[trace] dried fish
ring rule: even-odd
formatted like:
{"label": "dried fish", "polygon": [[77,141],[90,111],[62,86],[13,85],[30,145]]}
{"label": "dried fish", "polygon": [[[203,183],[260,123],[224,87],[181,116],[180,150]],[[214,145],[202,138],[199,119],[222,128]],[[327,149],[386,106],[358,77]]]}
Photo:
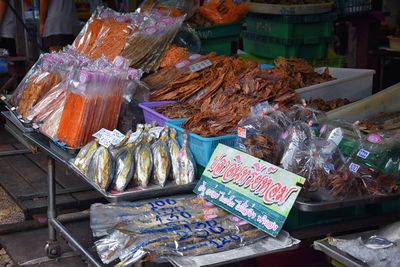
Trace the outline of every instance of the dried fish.
{"label": "dried fish", "polygon": [[113,180],[113,188],[118,191],[124,191],[126,187],[129,183],[131,180],[133,176],[135,163],[134,161],[134,157],[132,149],[133,149],[133,144],[128,144],[128,145],[122,148],[116,157],[115,162],[115,172]]}
{"label": "dried fish", "polygon": [[196,168],[196,164],[194,160],[193,156],[188,146],[188,140],[187,142],[188,137],[187,134],[184,134],[183,139],[183,144],[181,149],[178,154],[178,163],[179,169],[178,178],[175,182],[179,185],[182,185],[191,183],[195,180]]}
{"label": "dried fish", "polygon": [[103,147],[104,146],[99,146],[93,156],[89,164],[88,177],[98,184],[101,189],[106,190],[111,183],[113,174],[112,167],[112,158],[107,148]]}
{"label": "dried fish", "polygon": [[151,146],[153,158],[153,182],[163,187],[164,187],[170,172],[171,164],[171,160],[168,147],[166,142],[168,134],[168,131],[163,131],[159,140],[158,140]]}
{"label": "dried fish", "polygon": [[135,184],[145,188],[148,184],[151,176],[153,164],[153,159],[150,144],[152,140],[152,136],[147,133],[145,133],[141,142],[135,151],[135,156],[136,168],[134,174],[134,180]]}
{"label": "dried fish", "polygon": [[98,147],[98,140],[96,139],[91,142],[90,142],[83,147],[81,149],[78,154],[74,160],[74,164],[82,173],[86,175],[88,171],[89,165],[92,158]]}
{"label": "dried fish", "polygon": [[109,148],[110,154],[112,155],[113,159],[115,159],[119,153],[124,147],[127,143],[132,133],[132,132],[130,129],[125,135],[125,136],[121,141],[120,143],[116,145]]}
{"label": "dried fish", "polygon": [[169,151],[171,158],[171,168],[172,178],[175,182],[178,180],[179,174],[179,164],[178,157],[180,149],[180,147],[176,139],[176,130],[174,129],[170,129],[170,135],[168,141],[168,145]]}

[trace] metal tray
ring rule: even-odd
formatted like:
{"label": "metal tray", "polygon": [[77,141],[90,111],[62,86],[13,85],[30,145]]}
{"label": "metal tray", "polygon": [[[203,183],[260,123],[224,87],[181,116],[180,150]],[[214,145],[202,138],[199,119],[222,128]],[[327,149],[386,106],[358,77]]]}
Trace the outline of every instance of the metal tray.
{"label": "metal tray", "polygon": [[324,211],[332,209],[337,209],[341,208],[354,206],[359,205],[379,203],[396,199],[400,199],[400,192],[396,192],[391,194],[379,196],[367,196],[356,198],[342,200],[324,201],[314,201],[307,198],[303,196],[299,195],[295,203],[295,207],[300,210],[306,212],[315,212]]}
{"label": "metal tray", "polygon": [[58,161],[70,169],[78,176],[87,183],[100,193],[110,202],[130,201],[148,198],[153,198],[163,196],[175,195],[180,194],[192,192],[194,187],[195,187],[196,183],[193,183],[185,185],[176,185],[172,183],[168,183],[165,187],[161,187],[156,185],[150,185],[148,188],[144,189],[113,194],[102,189],[93,181],[81,173],[71,162],[71,157],[66,157],[63,152],[61,154],[59,150],[55,150],[51,147],[47,137],[42,134],[38,133],[25,133],[24,136],[31,142],[37,146],[51,157]]}
{"label": "metal tray", "polygon": [[18,116],[14,111],[10,110],[8,106],[6,106],[9,111],[4,111],[0,113],[8,120],[23,133],[33,132],[34,130],[30,125],[22,122],[21,121],[18,117]]}

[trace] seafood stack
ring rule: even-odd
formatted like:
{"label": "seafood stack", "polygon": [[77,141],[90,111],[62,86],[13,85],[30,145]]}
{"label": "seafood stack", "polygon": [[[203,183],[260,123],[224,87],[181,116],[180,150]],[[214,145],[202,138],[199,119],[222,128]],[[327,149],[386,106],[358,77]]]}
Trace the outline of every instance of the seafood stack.
{"label": "seafood stack", "polygon": [[[121,260],[118,266],[127,266],[140,260],[149,261],[147,260],[167,261],[168,257],[201,255],[223,251],[244,246],[266,238],[267,234],[234,216],[196,196],[184,196],[162,199],[148,200],[143,202],[107,204],[92,204],[90,212],[90,223],[94,236],[103,237],[95,242],[96,249],[104,264],[108,264],[117,259]],[[169,220],[173,215],[174,221]]]}
{"label": "seafood stack", "polygon": [[103,129],[95,134],[96,139],[82,147],[78,154],[72,163],[76,168],[99,186],[102,190],[116,193],[139,188],[146,188],[150,186],[158,186],[162,187],[172,183],[179,185],[193,183],[195,179],[196,164],[185,141],[181,149],[178,143],[175,130],[148,124],[145,125],[139,124],[135,132],[129,131],[126,135],[122,135],[118,130],[111,131]]}
{"label": "seafood stack", "polygon": [[[328,81],[334,79],[329,74],[328,68],[323,74],[316,73],[311,65],[300,59],[289,59],[277,58],[276,67],[269,70],[260,70],[255,62],[239,60],[233,57],[216,56],[209,54],[208,59],[212,64],[208,67],[197,72],[187,71],[182,71],[179,77],[164,87],[153,92],[150,99],[154,101],[177,100],[200,107],[201,112],[194,115],[187,120],[183,126],[187,130],[206,137],[223,135],[235,132],[238,122],[249,114],[251,106],[266,100],[277,103],[283,107],[292,105],[298,101],[297,96],[294,90],[303,87]],[[168,72],[164,71],[163,76],[168,76]],[[152,80],[151,74],[147,79]],[[161,76],[156,72],[155,76]]]}

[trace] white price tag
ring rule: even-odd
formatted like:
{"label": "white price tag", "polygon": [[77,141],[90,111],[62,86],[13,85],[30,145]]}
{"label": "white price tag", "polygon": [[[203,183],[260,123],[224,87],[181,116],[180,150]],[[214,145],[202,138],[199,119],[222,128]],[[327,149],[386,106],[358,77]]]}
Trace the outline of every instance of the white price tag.
{"label": "white price tag", "polygon": [[365,159],[369,156],[370,152],[366,151],[368,150],[360,149],[357,154],[358,157]]}
{"label": "white price tag", "polygon": [[113,133],[111,131],[111,134],[108,134],[106,133],[101,136],[101,138],[99,138],[99,144],[107,148],[108,148],[112,145],[112,141],[114,137]]}
{"label": "white price tag", "polygon": [[190,65],[189,68],[191,72],[196,72],[204,69],[212,65],[212,62],[209,60],[206,60],[196,63]]}
{"label": "white price tag", "polygon": [[125,135],[121,133],[121,132],[116,129],[115,129],[112,131],[116,137],[123,138],[125,137]]}
{"label": "white price tag", "polygon": [[360,165],[353,163],[352,162],[349,166],[349,170],[354,173],[357,173],[358,169],[359,171]]}
{"label": "white price tag", "polygon": [[333,142],[338,146],[342,140],[343,138],[343,133],[341,128],[335,128],[335,130],[334,128],[330,134],[329,133],[328,140],[329,140]]}
{"label": "white price tag", "polygon": [[105,134],[109,134],[112,132],[106,129],[103,128],[99,130],[99,131],[92,135],[94,137],[98,139],[99,139]]}

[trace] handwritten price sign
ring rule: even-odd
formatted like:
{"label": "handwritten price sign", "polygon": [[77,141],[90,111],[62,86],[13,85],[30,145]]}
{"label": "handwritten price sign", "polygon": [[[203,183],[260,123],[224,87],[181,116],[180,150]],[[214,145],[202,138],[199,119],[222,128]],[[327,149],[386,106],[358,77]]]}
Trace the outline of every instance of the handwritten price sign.
{"label": "handwritten price sign", "polygon": [[305,179],[297,175],[235,149],[219,144],[215,150],[201,178],[194,191],[209,201],[223,208],[271,235],[275,237],[280,231],[304,183]]}

